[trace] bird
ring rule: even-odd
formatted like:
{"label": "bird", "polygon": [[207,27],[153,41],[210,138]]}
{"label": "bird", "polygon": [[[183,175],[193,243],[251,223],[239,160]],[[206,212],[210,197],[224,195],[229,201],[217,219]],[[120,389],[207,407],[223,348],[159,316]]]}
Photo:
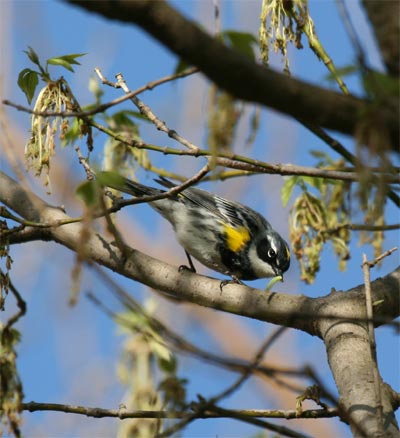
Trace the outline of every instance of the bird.
{"label": "bird", "polygon": [[[237,202],[229,200],[207,191],[193,187],[189,187],[176,194],[162,199],[152,201],[148,204],[171,224],[179,243],[185,251],[189,262],[190,270],[196,272],[191,257],[210,269],[231,277],[231,281],[242,283],[242,280],[255,280],[261,278],[280,276],[290,268],[290,251],[287,243],[262,215],[249,207]],[[106,186],[135,197],[149,196],[164,194],[165,190],[145,185],[131,180],[113,172],[102,171],[96,177]],[[164,177],[154,180],[162,186],[169,189],[176,186]]]}

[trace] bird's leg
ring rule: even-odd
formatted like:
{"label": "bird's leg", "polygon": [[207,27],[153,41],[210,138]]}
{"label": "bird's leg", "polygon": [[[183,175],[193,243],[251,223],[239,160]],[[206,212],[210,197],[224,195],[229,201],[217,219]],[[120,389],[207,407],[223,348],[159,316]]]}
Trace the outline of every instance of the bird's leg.
{"label": "bird's leg", "polygon": [[190,271],[194,273],[196,273],[196,270],[192,261],[192,259],[189,253],[185,250],[185,254],[186,254],[188,260],[189,266],[183,265],[179,266],[179,271],[183,270],[185,269]]}

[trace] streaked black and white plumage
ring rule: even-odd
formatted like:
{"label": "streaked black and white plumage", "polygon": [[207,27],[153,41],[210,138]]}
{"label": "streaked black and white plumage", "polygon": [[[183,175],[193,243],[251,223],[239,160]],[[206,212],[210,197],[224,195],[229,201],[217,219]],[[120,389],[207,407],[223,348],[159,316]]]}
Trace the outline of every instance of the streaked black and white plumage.
{"label": "streaked black and white plumage", "polygon": [[[204,265],[216,271],[230,276],[236,279],[251,280],[281,275],[288,270],[290,263],[290,252],[286,242],[259,213],[248,207],[237,202],[231,201],[197,188],[188,188],[176,195],[148,203],[172,224],[178,241],[188,254]],[[107,182],[107,186],[136,197],[162,194],[164,190],[147,186],[122,177],[117,181]],[[174,186],[171,182],[165,179],[161,179],[156,181],[166,187],[170,188]]]}

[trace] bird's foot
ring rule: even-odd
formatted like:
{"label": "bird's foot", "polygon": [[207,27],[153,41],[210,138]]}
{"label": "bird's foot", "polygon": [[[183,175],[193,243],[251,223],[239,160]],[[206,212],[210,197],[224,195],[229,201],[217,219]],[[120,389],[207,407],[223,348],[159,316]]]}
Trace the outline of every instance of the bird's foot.
{"label": "bird's foot", "polygon": [[190,266],[183,265],[179,266],[179,272],[181,272],[183,270],[187,270],[191,272],[196,273],[196,270],[194,266],[193,262],[189,253],[185,250],[185,254],[186,254],[189,265]]}
{"label": "bird's foot", "polygon": [[237,277],[233,275],[231,275],[231,279],[227,280],[222,280],[220,284],[220,291],[222,292],[223,287],[224,287],[229,284],[237,284],[244,285],[244,283]]}
{"label": "bird's foot", "polygon": [[184,265],[180,265],[178,269],[179,271],[179,272],[184,271],[186,271],[184,270],[189,271],[193,273],[196,273],[196,271],[194,267],[193,268],[189,266]]}

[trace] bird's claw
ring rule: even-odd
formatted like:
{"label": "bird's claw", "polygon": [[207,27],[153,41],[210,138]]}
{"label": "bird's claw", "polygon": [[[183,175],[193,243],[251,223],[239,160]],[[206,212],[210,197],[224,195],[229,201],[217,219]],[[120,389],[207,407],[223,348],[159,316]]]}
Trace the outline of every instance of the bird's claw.
{"label": "bird's claw", "polygon": [[229,279],[223,280],[221,281],[220,286],[220,291],[222,292],[223,287],[224,287],[229,284],[237,284],[244,285],[244,284],[240,279],[235,276],[231,276],[232,278],[228,280]]}
{"label": "bird's claw", "polygon": [[189,266],[184,265],[180,265],[178,269],[179,272],[186,271],[184,270],[191,272],[196,273],[196,270],[193,268]]}

